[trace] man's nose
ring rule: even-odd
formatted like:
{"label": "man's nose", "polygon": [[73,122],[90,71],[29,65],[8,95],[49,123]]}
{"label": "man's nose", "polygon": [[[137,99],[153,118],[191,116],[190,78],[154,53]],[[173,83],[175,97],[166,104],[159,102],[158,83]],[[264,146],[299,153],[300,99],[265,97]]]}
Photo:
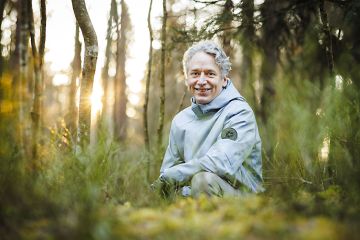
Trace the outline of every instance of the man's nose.
{"label": "man's nose", "polygon": [[205,84],[206,79],[205,76],[204,72],[201,72],[201,74],[199,78],[199,82],[197,83],[201,84]]}

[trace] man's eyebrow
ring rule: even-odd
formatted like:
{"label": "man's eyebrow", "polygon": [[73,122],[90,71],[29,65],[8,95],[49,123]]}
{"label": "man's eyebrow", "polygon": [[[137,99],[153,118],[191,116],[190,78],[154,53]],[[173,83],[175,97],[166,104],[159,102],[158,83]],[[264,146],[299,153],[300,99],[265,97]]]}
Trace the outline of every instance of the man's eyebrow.
{"label": "man's eyebrow", "polygon": [[190,69],[190,71],[197,71],[212,72],[216,72],[216,70],[211,68],[204,68],[206,69],[198,68],[192,68],[194,69]]}

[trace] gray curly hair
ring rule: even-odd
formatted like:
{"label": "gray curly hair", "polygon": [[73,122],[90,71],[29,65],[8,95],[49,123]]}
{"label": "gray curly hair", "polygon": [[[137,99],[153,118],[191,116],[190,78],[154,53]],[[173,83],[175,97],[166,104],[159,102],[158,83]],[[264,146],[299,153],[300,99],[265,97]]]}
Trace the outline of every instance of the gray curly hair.
{"label": "gray curly hair", "polygon": [[183,69],[185,77],[187,78],[188,64],[191,59],[197,52],[201,52],[201,51],[211,55],[214,56],[216,64],[220,67],[222,78],[226,76],[227,76],[231,69],[231,64],[228,57],[226,55],[222,48],[217,44],[215,42],[208,40],[204,40],[206,41],[201,41],[192,45],[184,54],[183,59]]}

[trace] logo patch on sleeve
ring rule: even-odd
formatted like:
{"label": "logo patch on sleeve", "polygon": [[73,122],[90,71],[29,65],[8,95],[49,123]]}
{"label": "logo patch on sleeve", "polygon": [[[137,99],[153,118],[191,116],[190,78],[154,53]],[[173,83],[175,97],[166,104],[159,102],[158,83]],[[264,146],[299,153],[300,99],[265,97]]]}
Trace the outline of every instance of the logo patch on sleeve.
{"label": "logo patch on sleeve", "polygon": [[223,130],[221,134],[221,138],[224,139],[230,139],[235,141],[236,140],[238,135],[236,130],[233,128],[227,128],[223,129]]}

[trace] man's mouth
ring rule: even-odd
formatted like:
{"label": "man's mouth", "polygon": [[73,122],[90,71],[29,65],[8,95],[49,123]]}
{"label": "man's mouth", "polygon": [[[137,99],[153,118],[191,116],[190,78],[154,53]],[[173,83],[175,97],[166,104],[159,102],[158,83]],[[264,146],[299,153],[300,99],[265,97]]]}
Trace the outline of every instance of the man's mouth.
{"label": "man's mouth", "polygon": [[197,91],[203,92],[208,91],[209,91],[213,88],[195,88],[197,87],[193,88]]}

